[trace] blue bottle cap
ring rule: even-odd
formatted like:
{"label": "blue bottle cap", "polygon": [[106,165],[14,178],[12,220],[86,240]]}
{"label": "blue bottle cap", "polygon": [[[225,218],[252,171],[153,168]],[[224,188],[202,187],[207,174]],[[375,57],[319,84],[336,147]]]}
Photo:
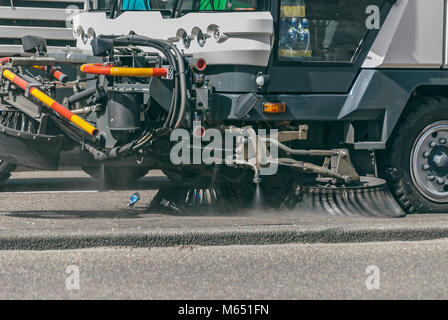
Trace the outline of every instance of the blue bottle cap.
{"label": "blue bottle cap", "polygon": [[139,193],[134,193],[130,198],[130,204],[129,202],[128,207],[134,207],[136,203],[138,203],[139,202],[141,198]]}

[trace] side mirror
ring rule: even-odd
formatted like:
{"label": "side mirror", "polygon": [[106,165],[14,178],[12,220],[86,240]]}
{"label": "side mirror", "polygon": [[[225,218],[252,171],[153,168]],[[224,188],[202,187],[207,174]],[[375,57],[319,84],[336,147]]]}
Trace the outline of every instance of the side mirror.
{"label": "side mirror", "polygon": [[47,43],[45,38],[37,36],[27,35],[22,37],[22,44],[24,52],[29,53],[46,53],[47,51]]}

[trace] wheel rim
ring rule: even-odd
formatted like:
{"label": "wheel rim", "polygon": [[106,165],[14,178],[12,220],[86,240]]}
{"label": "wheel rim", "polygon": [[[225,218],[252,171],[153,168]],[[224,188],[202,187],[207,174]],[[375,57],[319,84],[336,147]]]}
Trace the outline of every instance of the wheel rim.
{"label": "wheel rim", "polygon": [[411,173],[413,182],[421,194],[430,200],[439,203],[448,203],[448,121],[440,121],[432,124],[425,128],[416,139],[411,154]]}

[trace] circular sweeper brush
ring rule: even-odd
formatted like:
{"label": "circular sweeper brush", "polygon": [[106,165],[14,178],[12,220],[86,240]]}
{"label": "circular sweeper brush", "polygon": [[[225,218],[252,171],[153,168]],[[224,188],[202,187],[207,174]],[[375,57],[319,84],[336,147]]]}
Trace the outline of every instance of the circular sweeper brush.
{"label": "circular sweeper brush", "polygon": [[283,208],[292,209],[297,212],[316,214],[326,214],[334,216],[358,216],[387,218],[396,217],[404,217],[405,213],[396,201],[388,189],[386,181],[378,178],[370,177],[361,177],[360,183],[355,186],[332,185],[326,184],[307,186],[297,186],[294,191],[288,195],[282,205]]}
{"label": "circular sweeper brush", "polygon": [[[313,214],[337,216],[355,216],[393,218],[405,216],[405,213],[390,193],[384,180],[371,177],[362,177],[360,182],[355,186],[349,186],[326,184],[316,184],[305,186],[296,186],[293,191],[286,195],[283,202],[277,208],[283,210],[289,210],[301,214]],[[219,214],[254,209],[254,201],[258,196],[254,188],[241,188],[241,186],[228,184],[218,184],[211,186],[175,185],[163,187],[152,201],[149,209],[153,212],[168,212],[178,214]],[[273,207],[267,198],[263,198],[261,207],[257,205],[257,209],[265,208],[271,212]]]}
{"label": "circular sweeper brush", "polygon": [[217,184],[210,186],[196,185],[174,185],[162,187],[150,204],[149,210],[153,212],[167,212],[181,214],[211,213],[214,214],[234,212],[243,207],[245,202],[243,199],[247,199],[247,195],[242,196],[242,191],[239,191],[230,185],[224,184]]}

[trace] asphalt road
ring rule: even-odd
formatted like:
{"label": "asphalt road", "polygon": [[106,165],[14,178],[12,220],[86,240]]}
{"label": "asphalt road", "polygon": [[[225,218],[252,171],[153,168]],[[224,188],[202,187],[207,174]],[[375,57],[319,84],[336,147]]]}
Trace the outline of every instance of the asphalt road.
{"label": "asphalt road", "polygon": [[[302,212],[288,211],[271,211],[255,210],[199,213],[191,212],[187,214],[149,210],[149,205],[161,186],[167,186],[170,182],[160,172],[155,171],[126,190],[106,190],[103,185],[80,171],[36,172],[14,172],[12,179],[0,189],[0,249],[44,250],[126,246],[145,247],[156,247],[182,245],[248,245],[261,244],[346,242],[430,240],[448,237],[448,215],[414,215],[399,219],[383,218],[345,217],[322,215],[307,215]],[[126,208],[131,194],[138,191],[141,195],[141,201],[132,209]]]}
{"label": "asphalt road", "polygon": [[[160,187],[170,183],[160,172],[154,172],[127,190],[108,190],[79,171],[51,172],[18,172],[0,191],[0,299],[141,299],[406,299],[447,299],[448,221],[448,215],[416,215],[398,219],[346,217],[312,216],[297,212],[273,212],[247,211],[243,212],[174,214],[166,212],[150,212],[148,206]],[[137,191],[142,195],[142,199],[133,210],[126,207],[131,194]],[[366,269],[370,266],[376,272],[370,290],[366,286]]]}
{"label": "asphalt road", "polygon": [[[185,247],[141,249],[121,248],[102,248],[61,251],[0,251],[0,299],[204,299],[448,299],[448,239],[423,242],[401,242],[346,244],[300,244],[257,246]],[[365,282],[369,276],[366,271],[370,266],[376,273],[370,275],[369,290]]]}

